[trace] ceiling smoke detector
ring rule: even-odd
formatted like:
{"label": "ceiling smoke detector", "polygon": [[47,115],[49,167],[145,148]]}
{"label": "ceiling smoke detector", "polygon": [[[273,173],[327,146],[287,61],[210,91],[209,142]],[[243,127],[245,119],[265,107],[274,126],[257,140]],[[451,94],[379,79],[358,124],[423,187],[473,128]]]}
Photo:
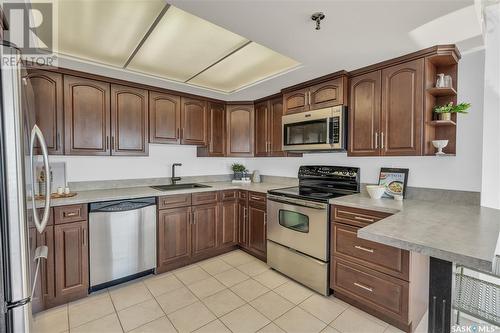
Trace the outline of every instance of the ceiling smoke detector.
{"label": "ceiling smoke detector", "polygon": [[316,22],[316,30],[320,30],[321,27],[320,26],[321,21],[325,18],[325,14],[322,12],[317,12],[313,14],[312,13],[311,19]]}

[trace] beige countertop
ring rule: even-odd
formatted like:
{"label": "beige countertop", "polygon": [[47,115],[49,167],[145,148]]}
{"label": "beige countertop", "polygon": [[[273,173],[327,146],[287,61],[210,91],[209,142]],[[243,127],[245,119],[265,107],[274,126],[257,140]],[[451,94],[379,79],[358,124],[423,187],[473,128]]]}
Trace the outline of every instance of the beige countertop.
{"label": "beige countertop", "polygon": [[495,251],[499,237],[500,225],[500,210],[478,206],[449,203],[444,204],[435,202],[406,199],[400,202],[389,199],[371,199],[365,193],[330,199],[331,204],[386,212],[395,214],[359,230],[358,237],[407,250],[417,252],[484,271],[491,271],[495,269]]}
{"label": "beige countertop", "polygon": [[[205,185],[212,186],[207,188],[200,188],[176,190],[162,191],[154,189],[148,186],[122,188],[79,191],[76,196],[68,198],[54,199],[51,200],[51,206],[58,206],[106,201],[138,198],[147,197],[156,197],[168,195],[192,193],[233,189],[238,189],[254,191],[264,193],[271,189],[287,187],[287,185],[280,184],[264,183],[234,184],[230,182],[210,182],[208,183],[200,183]],[[44,201],[37,200],[37,207],[43,207]]]}

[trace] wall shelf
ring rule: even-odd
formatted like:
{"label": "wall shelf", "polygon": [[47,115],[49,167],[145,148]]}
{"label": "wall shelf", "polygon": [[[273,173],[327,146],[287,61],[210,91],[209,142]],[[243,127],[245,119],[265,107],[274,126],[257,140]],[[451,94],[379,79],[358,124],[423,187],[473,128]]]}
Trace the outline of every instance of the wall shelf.
{"label": "wall shelf", "polygon": [[457,95],[457,91],[453,88],[452,87],[448,88],[428,88],[427,91],[430,94],[436,97],[447,96],[455,96]]}
{"label": "wall shelf", "polygon": [[429,125],[437,127],[444,126],[456,126],[456,122],[452,120],[435,120],[428,122]]}

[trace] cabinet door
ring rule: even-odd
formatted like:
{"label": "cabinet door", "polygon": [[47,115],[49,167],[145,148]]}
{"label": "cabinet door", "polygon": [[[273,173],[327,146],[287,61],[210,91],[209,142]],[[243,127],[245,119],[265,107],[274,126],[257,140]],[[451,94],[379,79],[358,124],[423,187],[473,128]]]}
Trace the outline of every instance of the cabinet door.
{"label": "cabinet door", "polygon": [[278,98],[270,101],[269,108],[269,123],[268,128],[269,142],[269,150],[268,155],[275,156],[286,156],[282,149],[283,136],[282,131],[283,102],[283,98]]}
{"label": "cabinet door", "polygon": [[267,236],[266,225],[267,225],[266,218],[267,218],[266,209],[265,205],[259,205],[249,204],[248,209],[248,239],[249,249],[255,253],[266,257],[266,240]]}
{"label": "cabinet door", "polygon": [[220,205],[220,216],[218,220],[218,245],[223,247],[237,245],[238,243],[238,222],[239,215],[238,208],[239,206],[237,200],[232,200],[228,201],[223,201]]}
{"label": "cabinet door", "polygon": [[181,144],[205,146],[207,143],[207,105],[206,101],[196,99],[186,98],[182,97],[181,100]]}
{"label": "cabinet door", "polygon": [[309,110],[308,95],[308,89],[303,89],[285,93],[283,96],[283,105],[285,114],[289,114],[301,112]]}
{"label": "cabinet door", "polygon": [[309,89],[309,105],[311,110],[334,106],[338,105],[342,105],[344,102],[343,96],[344,96],[343,78],[339,78],[312,86]]}
{"label": "cabinet door", "polygon": [[423,87],[424,59],[417,60],[387,68],[382,71],[382,108],[381,131],[381,149],[383,155],[422,155],[422,130],[423,108]]}
{"label": "cabinet door", "polygon": [[227,156],[253,156],[254,150],[254,109],[253,105],[228,105],[226,113],[227,145]]}
{"label": "cabinet door", "polygon": [[375,156],[380,154],[379,136],[381,101],[381,70],[354,77],[350,81],[350,107],[348,120],[349,126],[348,155],[353,156]]}
{"label": "cabinet door", "polygon": [[245,248],[248,248],[248,204],[246,200],[247,199],[239,199],[238,202],[238,241],[239,245]]}
{"label": "cabinet door", "polygon": [[267,156],[269,149],[269,141],[268,136],[269,130],[268,125],[269,115],[268,113],[269,109],[269,105],[268,101],[264,101],[259,103],[255,105],[255,156]]}
{"label": "cabinet door", "polygon": [[192,233],[193,240],[192,247],[192,256],[204,253],[204,252],[216,249],[217,245],[216,243],[217,231],[218,209],[217,203],[207,204],[208,205],[193,206],[192,209],[193,220],[192,227],[193,228]]}
{"label": "cabinet door", "polygon": [[[34,70],[30,70],[27,78],[30,82],[33,89],[33,97],[36,123],[43,133],[49,154],[58,155],[64,153],[63,144],[63,128],[64,124],[63,119],[63,79],[61,74],[46,71]],[[37,142],[35,147],[40,147]],[[41,153],[38,149],[37,153]]]}
{"label": "cabinet door", "polygon": [[87,229],[87,221],[81,221],[55,225],[54,227],[55,249],[56,295],[57,303],[61,304],[87,295],[89,284],[88,252]]}
{"label": "cabinet door", "polygon": [[65,127],[65,154],[70,155],[110,155],[110,150],[109,142],[110,136],[110,84],[99,81],[64,75],[64,105]]}
{"label": "cabinet door", "polygon": [[208,141],[209,149],[209,156],[218,157],[225,157],[225,105],[223,104],[210,102],[209,105],[208,135],[209,139]]}
{"label": "cabinet door", "polygon": [[177,260],[189,258],[191,255],[191,207],[184,207],[180,208],[161,210],[158,213],[158,266],[169,264]]}
{"label": "cabinet door", "polygon": [[148,155],[148,131],[147,127],[148,119],[148,91],[146,90],[112,84],[111,89],[111,150],[112,155]]}
{"label": "cabinet door", "polygon": [[44,303],[45,307],[52,306],[55,298],[55,263],[54,230],[54,226],[47,226],[42,234],[37,233],[37,246],[48,246],[48,255],[47,259],[42,262],[39,273],[41,277],[41,289]]}
{"label": "cabinet door", "polygon": [[173,95],[150,91],[149,94],[149,124],[150,128],[149,133],[151,143],[180,143],[180,97]]}

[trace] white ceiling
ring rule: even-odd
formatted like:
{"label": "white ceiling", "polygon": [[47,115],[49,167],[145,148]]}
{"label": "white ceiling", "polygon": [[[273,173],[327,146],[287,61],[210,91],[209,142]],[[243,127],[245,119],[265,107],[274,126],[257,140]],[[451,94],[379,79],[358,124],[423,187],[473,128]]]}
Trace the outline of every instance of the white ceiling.
{"label": "white ceiling", "polygon": [[[474,6],[474,0],[405,0],[391,1],[369,0],[293,1],[209,0],[169,0],[171,4],[298,61],[303,65],[299,68],[231,94],[223,94],[125,71],[70,59],[60,59],[60,66],[124,79],[226,100],[251,100],[275,93],[282,88],[342,69],[350,70],[438,44],[457,43],[462,52],[482,45],[481,26],[479,8]],[[309,15],[317,11],[322,11],[327,15],[321,26],[321,30],[315,30]]]}

